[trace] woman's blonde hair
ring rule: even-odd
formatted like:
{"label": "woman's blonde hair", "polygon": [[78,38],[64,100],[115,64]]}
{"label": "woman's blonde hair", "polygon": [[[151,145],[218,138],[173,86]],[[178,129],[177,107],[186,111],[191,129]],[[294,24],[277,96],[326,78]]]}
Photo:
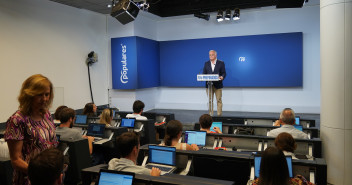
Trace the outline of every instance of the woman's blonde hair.
{"label": "woman's blonde hair", "polygon": [[19,108],[24,115],[30,115],[33,111],[31,107],[32,103],[34,97],[43,93],[44,93],[47,87],[50,87],[50,95],[48,103],[46,109],[40,111],[44,114],[51,105],[53,100],[54,95],[53,92],[53,86],[50,80],[46,77],[40,74],[35,74],[26,79],[23,83],[20,91],[20,95],[18,97],[19,104]]}
{"label": "woman's blonde hair", "polygon": [[111,123],[112,117],[112,113],[111,109],[104,109],[101,115],[100,116],[100,123],[107,124],[105,125],[110,125]]}

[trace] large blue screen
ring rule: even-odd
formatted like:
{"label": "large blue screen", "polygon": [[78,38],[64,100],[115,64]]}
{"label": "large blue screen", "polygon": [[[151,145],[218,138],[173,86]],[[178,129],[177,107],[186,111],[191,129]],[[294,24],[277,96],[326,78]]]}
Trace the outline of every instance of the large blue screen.
{"label": "large blue screen", "polygon": [[160,42],[160,85],[174,87],[187,87],[204,86],[204,82],[196,82],[196,75],[201,73],[205,62],[209,60],[208,55],[209,50],[216,50],[218,54],[218,59],[223,60],[226,66],[227,77],[224,81],[224,87],[301,87],[303,82],[302,67],[303,62],[302,33],[288,33],[230,37],[167,41]]}

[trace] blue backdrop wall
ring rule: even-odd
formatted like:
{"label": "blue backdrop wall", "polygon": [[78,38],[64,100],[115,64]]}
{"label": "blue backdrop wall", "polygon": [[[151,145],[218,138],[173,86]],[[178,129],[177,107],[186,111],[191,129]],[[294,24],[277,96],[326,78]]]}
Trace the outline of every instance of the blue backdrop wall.
{"label": "blue backdrop wall", "polygon": [[[113,89],[134,89],[160,86],[179,87],[195,87],[204,86],[204,82],[196,82],[196,75],[202,72],[204,64],[208,59],[208,51],[212,49],[217,51],[219,59],[225,61],[227,76],[224,82],[224,87],[302,87],[303,83],[303,36],[301,32],[290,33],[244,36],[198,39],[167,41],[159,42],[139,37],[132,37],[116,38],[112,39],[112,65]],[[123,52],[123,48],[121,43],[125,43],[127,48],[128,68],[127,75],[129,82],[123,83],[124,72]]]}

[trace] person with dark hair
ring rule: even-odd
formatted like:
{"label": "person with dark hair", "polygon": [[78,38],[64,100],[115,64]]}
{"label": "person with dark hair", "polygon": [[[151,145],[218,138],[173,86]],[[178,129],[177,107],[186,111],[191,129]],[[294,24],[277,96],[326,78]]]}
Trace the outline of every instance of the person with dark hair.
{"label": "person with dark hair", "polygon": [[213,121],[211,116],[208,114],[204,114],[199,118],[200,130],[202,131],[206,131],[208,133],[220,133],[220,134],[222,133],[218,127],[214,127],[214,131],[211,131],[210,129],[212,125]]}
{"label": "person with dark hair", "polygon": [[68,106],[62,105],[58,107],[57,108],[54,114],[54,123],[60,123],[60,111],[64,109],[64,108],[68,108],[66,107]]}
{"label": "person with dark hair", "polygon": [[75,121],[75,111],[71,108],[64,108],[60,113],[60,120],[61,124],[56,129],[56,134],[59,135],[61,140],[73,140],[71,141],[78,140],[84,138],[84,139],[88,139],[89,149],[91,155],[93,151],[93,145],[94,137],[90,136],[82,136],[81,132],[79,130],[73,129],[72,128]]}
{"label": "person with dark hair", "polygon": [[262,153],[262,157],[260,167],[259,178],[258,178],[251,182],[250,182],[246,184],[259,185],[311,185],[313,184],[306,180],[303,176],[299,175],[293,178],[290,178],[287,164],[285,156],[282,151],[277,148],[273,147],[269,147]]}
{"label": "person with dark hair", "polygon": [[186,143],[179,143],[180,138],[181,138],[183,127],[181,122],[177,120],[171,120],[171,121],[167,123],[166,129],[165,132],[164,143],[160,145],[171,146],[176,147],[176,149],[183,150],[199,150],[198,146],[195,144],[190,145]]}
{"label": "person with dark hair", "polygon": [[108,164],[108,168],[109,170],[113,170],[131,172],[138,174],[141,174],[155,176],[160,176],[161,171],[157,168],[152,168],[151,170],[141,166],[137,166],[136,164],[140,146],[140,141],[139,136],[137,133],[133,132],[126,132],[121,135],[122,136],[117,137],[116,141],[117,149],[119,153],[121,158],[120,159],[116,158],[111,159]]}
{"label": "person with dark hair", "polygon": [[36,74],[31,76],[24,81],[18,98],[19,104],[19,109],[7,120],[5,134],[4,132],[4,137],[7,142],[12,166],[14,170],[13,175],[13,184],[25,185],[30,184],[27,176],[29,159],[46,149],[56,147],[58,143],[55,132],[55,126],[49,110],[53,100],[53,85],[48,78],[40,74]]}
{"label": "person with dark hair", "polygon": [[292,156],[292,159],[297,159],[294,153],[295,148],[296,150],[297,145],[294,139],[291,134],[284,132],[282,133],[280,133],[275,139],[275,146],[284,153],[285,156]]}
{"label": "person with dark hair", "polygon": [[293,138],[300,139],[308,139],[308,135],[305,133],[297,129],[293,126],[295,123],[295,115],[294,111],[290,108],[286,108],[281,112],[280,116],[280,120],[279,120],[282,126],[280,128],[274,129],[268,132],[268,136],[272,137],[276,137],[278,135],[283,132],[286,132],[292,135]]}
{"label": "person with dark hair", "polygon": [[83,115],[87,115],[89,117],[93,117],[97,116],[96,114],[97,110],[97,106],[93,103],[87,103],[85,106],[83,111]]}
{"label": "person with dark hair", "polygon": [[99,124],[100,123],[104,124],[107,126],[105,127],[109,127],[113,126],[111,124],[113,118],[113,114],[112,110],[107,108],[108,109],[104,109],[100,116]]}
{"label": "person with dark hair", "polygon": [[149,120],[146,117],[141,115],[144,109],[145,105],[142,101],[138,100],[136,100],[133,104],[133,114],[128,114],[127,113],[126,118],[136,118],[136,120]]}
{"label": "person with dark hair", "polygon": [[30,161],[28,167],[28,176],[31,183],[31,185],[59,185],[63,184],[63,180],[65,171],[64,163],[64,157],[62,151],[61,151],[57,149],[47,149],[37,155],[32,159]]}

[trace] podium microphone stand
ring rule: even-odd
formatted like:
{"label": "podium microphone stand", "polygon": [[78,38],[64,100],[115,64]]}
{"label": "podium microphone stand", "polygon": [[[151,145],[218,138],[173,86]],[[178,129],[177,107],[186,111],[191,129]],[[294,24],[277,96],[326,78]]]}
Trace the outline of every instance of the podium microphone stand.
{"label": "podium microphone stand", "polygon": [[210,116],[213,116],[213,84],[214,81],[219,81],[219,75],[217,74],[198,74],[197,77],[197,81],[205,81],[207,83],[208,87],[208,99],[209,103],[208,105],[208,109]]}

